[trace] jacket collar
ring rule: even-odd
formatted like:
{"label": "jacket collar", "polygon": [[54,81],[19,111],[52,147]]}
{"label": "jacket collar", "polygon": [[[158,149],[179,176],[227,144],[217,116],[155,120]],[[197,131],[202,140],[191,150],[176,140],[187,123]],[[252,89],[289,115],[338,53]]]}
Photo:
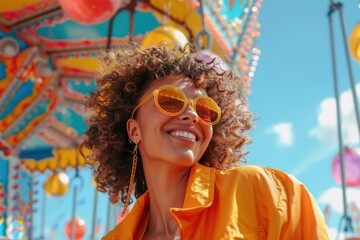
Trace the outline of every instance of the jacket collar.
{"label": "jacket collar", "polygon": [[180,239],[187,238],[184,236],[195,236],[195,232],[198,230],[200,221],[203,217],[203,213],[213,202],[214,196],[215,174],[215,168],[209,168],[199,164],[196,164],[191,170],[188,184],[186,192],[184,201],[183,208],[170,208],[171,213],[174,217],[178,224],[179,228],[180,235]]}
{"label": "jacket collar", "polygon": [[215,168],[211,168],[204,166],[200,164],[195,164],[191,169],[187,188],[184,201],[183,208],[173,208],[173,210],[179,211],[181,210],[199,208],[209,207],[213,201],[214,193],[214,188],[215,180],[214,182],[215,174]]}
{"label": "jacket collar", "polygon": [[[170,211],[176,219],[180,226],[184,228],[191,225],[197,218],[189,218],[194,220],[192,221],[182,221],[183,218],[189,219],[188,217],[196,215],[203,211],[212,204],[214,196],[215,174],[215,168],[210,168],[197,163],[191,169],[187,188],[183,205],[183,208],[171,208]],[[144,234],[145,233],[149,218],[149,208],[150,204],[149,193],[145,192],[141,197],[137,199],[133,208],[129,215],[119,225],[119,229],[122,234],[128,235],[134,239],[141,239]]]}

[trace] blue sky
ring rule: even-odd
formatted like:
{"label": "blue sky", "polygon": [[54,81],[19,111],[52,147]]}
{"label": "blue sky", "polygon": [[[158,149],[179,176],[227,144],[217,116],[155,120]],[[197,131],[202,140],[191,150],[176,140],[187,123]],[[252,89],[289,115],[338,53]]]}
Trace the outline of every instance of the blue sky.
{"label": "blue sky", "polygon": [[[342,214],[340,206],[342,205],[340,188],[333,179],[330,168],[333,157],[338,151],[336,128],[336,118],[333,81],[328,18],[329,1],[312,1],[308,0],[300,1],[289,0],[287,1],[273,0],[263,2],[259,17],[261,25],[261,35],[258,41],[258,46],[262,51],[257,69],[251,86],[252,92],[249,97],[250,107],[256,119],[254,128],[251,133],[253,144],[248,147],[250,152],[247,158],[249,164],[255,164],[264,165],[280,169],[294,175],[308,187],[322,208],[327,204],[333,207],[328,221],[332,233],[335,237],[335,232]],[[350,89],[340,25],[339,14],[335,13],[333,17],[336,47],[338,76],[341,91],[344,132],[344,140],[349,146],[354,147],[359,145],[355,116]],[[359,0],[342,1],[347,37],[360,20]],[[360,188],[353,188],[347,199],[355,202],[360,209]],[[352,58],[353,75],[357,85],[360,80],[360,64]]]}

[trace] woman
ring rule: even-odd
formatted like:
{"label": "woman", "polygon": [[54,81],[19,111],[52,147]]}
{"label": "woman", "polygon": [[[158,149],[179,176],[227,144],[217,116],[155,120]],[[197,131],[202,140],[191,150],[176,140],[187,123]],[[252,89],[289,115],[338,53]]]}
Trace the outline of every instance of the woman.
{"label": "woman", "polygon": [[137,200],[129,215],[102,239],[277,239],[329,239],[324,218],[312,197],[303,185],[287,175],[277,170],[264,167],[237,165],[246,153],[243,149],[250,141],[244,132],[251,129],[252,116],[246,107],[246,100],[241,90],[241,80],[230,71],[222,69],[217,59],[207,64],[193,53],[187,52],[183,49],[168,49],[165,45],[143,49],[136,44],[122,46],[115,52],[109,53],[104,57],[102,73],[97,80],[98,88],[87,98],[86,106],[94,111],[88,122],[89,128],[81,148],[93,149],[86,157],[86,162],[93,167],[98,190],[108,193],[112,203],[123,202],[125,211],[128,206],[133,192]]}

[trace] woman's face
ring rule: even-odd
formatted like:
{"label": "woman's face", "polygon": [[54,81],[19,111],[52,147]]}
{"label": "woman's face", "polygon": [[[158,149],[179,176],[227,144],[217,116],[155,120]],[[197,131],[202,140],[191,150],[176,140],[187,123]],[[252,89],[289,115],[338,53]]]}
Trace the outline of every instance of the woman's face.
{"label": "woman's face", "polygon": [[[143,161],[159,161],[165,163],[170,163],[174,166],[183,167],[188,167],[193,165],[198,162],[208,146],[213,134],[212,126],[206,125],[199,121],[199,117],[189,103],[184,112],[176,116],[168,116],[158,110],[154,102],[153,96],[151,99],[142,104],[137,111],[136,122],[137,120],[139,142],[138,143],[139,148]],[[204,89],[195,87],[193,81],[188,78],[180,75],[168,76],[161,79],[157,80],[149,87],[140,100],[147,96],[155,89],[165,85],[172,85],[181,89],[185,94],[187,98],[195,99],[198,96],[207,96]]]}

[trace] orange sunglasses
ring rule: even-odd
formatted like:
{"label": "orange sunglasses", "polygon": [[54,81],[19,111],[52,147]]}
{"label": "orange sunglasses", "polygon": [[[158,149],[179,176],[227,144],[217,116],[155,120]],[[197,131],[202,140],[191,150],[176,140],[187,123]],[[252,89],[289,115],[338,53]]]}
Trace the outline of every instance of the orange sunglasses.
{"label": "orange sunglasses", "polygon": [[199,117],[200,121],[204,124],[209,125],[214,125],[220,121],[221,115],[221,109],[213,99],[209,97],[205,96],[199,96],[194,99],[190,99],[186,97],[185,93],[180,89],[171,85],[163,85],[153,91],[140,102],[134,109],[132,113],[131,118],[133,118],[136,111],[140,106],[146,102],[153,96],[154,98],[154,102],[157,107],[159,111],[166,115],[171,116],[175,116],[179,115],[184,112],[188,103],[190,102],[192,107]]}

